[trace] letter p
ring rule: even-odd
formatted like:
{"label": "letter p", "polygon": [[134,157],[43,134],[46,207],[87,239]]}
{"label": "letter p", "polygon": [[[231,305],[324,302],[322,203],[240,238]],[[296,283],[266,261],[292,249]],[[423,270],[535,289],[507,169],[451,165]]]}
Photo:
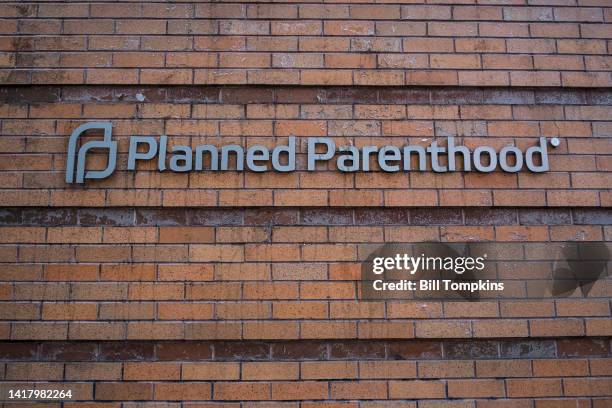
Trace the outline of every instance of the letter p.
{"label": "letter p", "polygon": [[[321,161],[330,160],[334,156],[336,147],[332,139],[328,138],[308,138],[308,160],[307,171],[314,171],[316,167],[316,162]],[[325,145],[325,153],[320,154],[316,153],[316,149],[318,145]]]}

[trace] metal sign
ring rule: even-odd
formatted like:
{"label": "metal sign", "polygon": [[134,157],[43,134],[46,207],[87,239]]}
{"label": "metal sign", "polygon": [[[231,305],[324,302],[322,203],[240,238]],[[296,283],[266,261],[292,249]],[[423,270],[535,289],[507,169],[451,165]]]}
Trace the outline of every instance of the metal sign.
{"label": "metal sign", "polygon": [[[318,163],[334,161],[336,169],[341,172],[372,171],[370,164],[374,158],[380,170],[387,172],[426,171],[430,169],[439,173],[460,171],[488,173],[500,170],[504,172],[515,173],[526,169],[536,173],[549,171],[548,146],[557,147],[560,143],[559,139],[540,137],[538,144],[523,151],[516,146],[508,145],[497,151],[491,146],[479,146],[472,150],[465,146],[456,145],[454,137],[448,137],[445,145],[440,145],[437,140],[432,141],[429,146],[411,145],[400,147],[390,145],[382,146],[365,146],[360,149],[354,146],[337,146],[332,138],[310,137],[306,139],[307,171],[316,171]],[[264,172],[268,171],[291,172],[296,170],[296,137],[290,136],[287,144],[270,149],[265,146],[256,145],[246,148],[235,144],[218,147],[213,145],[199,145],[194,148],[183,145],[175,145],[168,149],[168,136],[163,135],[158,137],[148,136],[130,136],[127,165],[127,171],[136,171],[138,162],[156,160],[158,171],[186,172],[195,171],[241,171]],[[82,125],[75,129],[70,136],[67,156],[66,183],[84,183],[85,179],[102,179],[108,177],[117,169],[117,142],[112,140],[112,122],[90,122]],[[87,153],[94,150],[108,152],[105,170],[86,170]],[[103,130],[103,140],[86,142],[78,148],[80,138],[88,131],[94,129]],[[416,167],[412,163],[412,157],[416,158]]]}

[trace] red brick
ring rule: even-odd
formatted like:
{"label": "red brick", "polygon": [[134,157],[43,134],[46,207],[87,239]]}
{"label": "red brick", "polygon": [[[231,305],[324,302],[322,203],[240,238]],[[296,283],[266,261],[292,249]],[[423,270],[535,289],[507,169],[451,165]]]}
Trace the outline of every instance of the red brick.
{"label": "red brick", "polygon": [[303,319],[326,318],[328,315],[328,307],[326,302],[316,302],[311,301],[307,302],[273,302],[273,317],[280,319]]}
{"label": "red brick", "polygon": [[340,339],[345,338],[354,338],[357,332],[355,323],[349,322],[300,322],[301,338],[306,339],[313,339],[336,338]]}
{"label": "red brick", "polygon": [[539,397],[558,396],[562,395],[561,382],[559,379],[509,379],[506,381],[507,385],[507,392],[509,397]]}
{"label": "red brick", "polygon": [[314,379],[318,380],[323,379],[352,379],[357,378],[357,372],[358,366],[356,362],[342,361],[328,361],[324,362],[302,362],[301,365],[300,375],[302,379]]}
{"label": "red brick", "polygon": [[585,360],[533,360],[533,367],[534,375],[540,377],[561,377],[584,376],[588,376],[589,371],[587,361]]}
{"label": "red brick", "polygon": [[275,400],[304,399],[308,398],[315,399],[321,399],[326,397],[328,393],[328,387],[326,382],[315,382],[303,381],[301,382],[280,382],[272,384],[272,399]]}
{"label": "red brick", "polygon": [[25,363],[8,363],[6,370],[6,379],[13,381],[28,381],[61,380],[63,375],[63,365],[60,363],[31,363],[27,362]]}
{"label": "red brick", "polygon": [[120,380],[122,367],[121,363],[92,363],[80,362],[78,363],[70,363],[65,365],[65,378],[68,380],[105,380],[107,381]]}
{"label": "red brick", "polygon": [[218,400],[265,400],[269,398],[271,392],[270,388],[270,384],[258,382],[242,382],[238,383],[226,382],[215,383],[215,388],[213,397]]}
{"label": "red brick", "polygon": [[206,400],[211,398],[211,383],[191,383],[187,382],[173,383],[167,382],[169,383],[155,383],[155,399],[164,401],[165,400]]}
{"label": "red brick", "polygon": [[[349,85],[353,83],[352,71],[342,70],[327,71],[325,70],[317,70],[313,69],[313,70],[302,71],[300,77],[300,83],[303,85],[312,85],[316,84],[331,85]],[[342,51],[342,48],[334,49],[330,47],[326,47],[320,51]]]}
{"label": "red brick", "polygon": [[413,381],[409,380],[407,381],[389,381],[389,398],[396,399],[442,399],[446,397],[445,385],[444,382],[435,380],[424,380],[426,381],[416,380]]}
{"label": "red brick", "polygon": [[497,378],[512,377],[530,377],[532,374],[531,362],[527,360],[522,361],[520,360],[491,360],[489,361],[476,361],[476,373],[478,377],[493,377]]}
{"label": "red brick", "polygon": [[155,380],[159,381],[164,380],[176,380],[180,379],[180,372],[181,372],[179,364],[171,363],[151,363],[147,362],[145,363],[140,362],[136,363],[125,363],[123,371],[123,380]]}
{"label": "red brick", "polygon": [[449,337],[454,338],[464,338],[471,337],[471,328],[468,321],[441,321],[430,320],[426,321],[416,321],[416,337],[421,338],[445,338]]}
{"label": "red brick", "polygon": [[452,398],[480,398],[503,397],[505,394],[504,385],[503,381],[497,380],[477,380],[448,380],[448,396]]}
{"label": "red brick", "polygon": [[299,375],[299,364],[294,362],[247,362],[242,364],[242,371],[241,375],[243,380],[297,380]]}
{"label": "red brick", "polygon": [[402,6],[401,11],[401,17],[404,19],[428,20],[431,19],[437,20],[438,19],[449,19],[451,16],[451,7],[447,6],[440,6],[418,5],[408,5],[406,6]]}
{"label": "red brick", "polygon": [[584,333],[584,329],[583,322],[579,320],[564,320],[559,319],[555,320],[533,320],[529,322],[530,332],[531,335],[537,337],[549,337],[572,336],[582,336]]}
{"label": "red brick", "polygon": [[95,398],[98,400],[134,400],[153,399],[153,384],[139,383],[114,383],[110,382],[108,383],[102,383],[97,385],[95,391]]}
{"label": "red brick", "polygon": [[239,363],[227,362],[206,362],[202,363],[186,363],[182,364],[181,378],[185,380],[237,380],[240,376],[240,367]]}

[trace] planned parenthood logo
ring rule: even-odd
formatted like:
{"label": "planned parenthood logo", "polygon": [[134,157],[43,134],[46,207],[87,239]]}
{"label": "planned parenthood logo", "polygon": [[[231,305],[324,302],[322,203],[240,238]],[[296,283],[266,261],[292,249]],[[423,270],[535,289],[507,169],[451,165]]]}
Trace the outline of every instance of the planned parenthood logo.
{"label": "planned parenthood logo", "polygon": [[[108,122],[91,122],[82,125],[75,129],[70,136],[67,156],[66,179],[66,183],[84,183],[84,179],[102,179],[111,175],[114,171],[116,166],[117,146],[117,142],[111,140],[112,136],[112,123]],[[104,149],[108,150],[107,166],[104,170],[92,170],[86,171],[85,166],[88,152],[93,149]],[[78,142],[82,135],[87,131],[93,129],[99,129],[103,130],[104,134],[103,140],[90,141],[82,145],[77,149]]]}
{"label": "planned parenthood logo", "polygon": [[[318,137],[309,137],[299,144],[295,136],[289,136],[285,144],[280,144],[271,149],[262,145],[244,146],[233,144],[219,146],[210,144],[192,146],[171,143],[167,135],[155,136],[130,136],[127,157],[127,171],[136,171],[138,162],[156,160],[158,171],[186,172],[197,171],[240,171],[265,172],[269,171],[286,172],[296,171],[297,153],[305,155],[305,171],[333,168],[341,172],[361,172],[380,171],[388,173],[415,171],[430,171],[441,173],[458,171],[488,173],[497,171],[516,173],[525,170],[537,173],[550,171],[548,146],[556,147],[560,145],[560,139],[540,137],[536,144],[523,150],[511,144],[502,147],[499,151],[490,146],[479,146],[472,149],[457,143],[454,137],[447,137],[446,141],[435,139],[428,146],[416,145],[393,146],[365,146],[360,149],[352,145],[338,147],[332,138]],[[71,135],[69,141],[66,174],[66,183],[84,183],[86,179],[100,179],[108,177],[115,171],[117,162],[117,142],[112,140],[112,122],[91,122],[79,126]],[[106,169],[86,171],[87,155],[93,149],[104,149],[108,152]],[[80,137],[91,129],[103,130],[104,139],[86,142],[78,148]],[[376,160],[377,166],[371,166],[372,158]]]}

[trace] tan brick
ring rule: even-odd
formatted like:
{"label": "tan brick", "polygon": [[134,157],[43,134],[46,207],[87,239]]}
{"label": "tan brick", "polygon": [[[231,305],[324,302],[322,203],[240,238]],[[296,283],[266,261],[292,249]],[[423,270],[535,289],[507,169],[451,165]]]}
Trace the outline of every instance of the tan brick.
{"label": "tan brick", "polygon": [[245,322],[243,325],[243,337],[247,339],[294,339],[299,337],[298,326],[298,322],[270,322],[261,321],[257,322]]}
{"label": "tan brick", "polygon": [[300,365],[300,378],[310,380],[314,379],[318,380],[323,379],[353,379],[358,377],[357,371],[358,367],[356,362],[342,361],[329,361],[325,362],[302,362]]}
{"label": "tan brick", "polygon": [[97,305],[94,303],[44,303],[42,309],[42,320],[96,320],[97,314]]}
{"label": "tan brick", "polygon": [[169,302],[167,303],[160,303],[157,307],[157,318],[161,320],[207,320],[213,318],[213,305],[209,303],[194,303],[186,304]]}
{"label": "tan brick", "polygon": [[320,302],[312,301],[304,302],[293,301],[289,302],[273,302],[273,317],[277,319],[304,319],[327,318],[328,314],[328,306],[326,302]]}
{"label": "tan brick", "polygon": [[520,360],[491,360],[489,361],[476,361],[476,373],[478,377],[493,377],[497,378],[510,377],[530,377],[532,373],[531,362],[527,360],[524,361]]}
{"label": "tan brick", "polygon": [[176,380],[180,379],[180,365],[175,363],[168,363],[134,362],[124,363],[123,376],[123,380],[159,380],[157,381],[166,380]]}
{"label": "tan brick", "polygon": [[100,272],[101,280],[108,281],[152,281],[155,277],[155,266],[150,264],[103,264],[100,268]]}
{"label": "tan brick", "polygon": [[359,363],[360,377],[367,379],[388,379],[395,378],[399,379],[412,378],[416,377],[416,363],[409,361],[361,361]]}
{"label": "tan brick", "polygon": [[473,326],[474,330],[474,335],[477,337],[525,337],[528,333],[528,326],[527,321],[517,320],[509,320],[497,319],[495,320],[489,320],[475,321]]}
{"label": "tan brick", "polygon": [[63,376],[63,364],[59,363],[42,363],[34,362],[32,363],[28,362],[26,363],[8,363],[6,370],[6,379],[13,381],[30,381],[61,380]]}
{"label": "tan brick", "polygon": [[472,378],[474,375],[474,364],[470,361],[458,361],[447,361],[425,362],[418,362],[418,372],[419,378]]}
{"label": "tan brick", "polygon": [[533,367],[534,375],[540,377],[560,377],[583,376],[588,376],[588,365],[586,360],[533,360]]}
{"label": "tan brick", "polygon": [[501,397],[505,395],[503,381],[497,380],[450,380],[448,383],[448,396],[455,398],[460,397],[462,398],[469,397],[489,398],[494,397]]}
{"label": "tan brick", "polygon": [[109,323],[103,322],[71,322],[69,325],[68,338],[72,340],[121,340],[126,338],[126,324],[122,322]]}
{"label": "tan brick", "polygon": [[203,323],[190,323],[185,326],[185,338],[191,340],[209,340],[214,339],[233,340],[242,339],[242,328],[240,323],[210,322]]}
{"label": "tan brick", "polygon": [[299,364],[295,362],[244,362],[242,365],[241,378],[244,380],[297,380],[299,376]]}
{"label": "tan brick", "polygon": [[191,383],[187,382],[173,383],[167,382],[169,383],[155,383],[155,399],[158,400],[197,400],[206,400],[211,398],[211,394],[212,392],[210,383]]}
{"label": "tan brick", "polygon": [[257,382],[219,382],[215,384],[214,398],[218,400],[236,400],[240,401],[251,400],[265,400],[269,398],[271,392],[269,383]]}
{"label": "tan brick", "polygon": [[387,384],[383,381],[375,381],[359,380],[361,381],[347,382],[335,382],[331,384],[331,397],[337,399],[347,399],[351,398],[368,399],[383,399],[387,397]]}
{"label": "tan brick", "polygon": [[609,379],[593,379],[586,378],[582,379],[563,379],[564,393],[567,396],[605,396],[609,395],[610,381]]}
{"label": "tan brick", "polygon": [[120,320],[130,320],[153,319],[155,316],[155,306],[153,302],[136,302],[125,303],[112,302],[102,303],[99,306],[99,319]]}
{"label": "tan brick", "polygon": [[531,320],[529,323],[530,333],[532,336],[543,337],[576,336],[580,336],[584,334],[584,329],[583,322],[579,320],[558,319],[554,320]]}
{"label": "tan brick", "polygon": [[176,323],[150,322],[129,322],[127,329],[127,339],[162,339],[166,340],[171,339],[182,339],[184,336],[184,328],[182,324]]}
{"label": "tan brick", "polygon": [[65,376],[66,380],[108,380],[112,381],[121,379],[121,363],[103,362],[105,363],[94,363],[81,362],[77,363],[67,363],[65,367]]}
{"label": "tan brick", "polygon": [[222,300],[241,299],[241,285],[238,283],[228,283],[224,284],[220,283],[196,283],[187,285],[185,295],[186,298],[192,300]]}
{"label": "tan brick", "polygon": [[240,367],[238,363],[224,362],[216,362],[212,363],[207,362],[203,363],[184,363],[182,366],[182,379],[187,380],[237,380],[240,376]]}
{"label": "tan brick", "polygon": [[387,302],[387,317],[392,318],[438,318],[442,316],[442,304],[438,302]]}
{"label": "tan brick", "polygon": [[444,382],[435,380],[409,380],[407,381],[389,381],[389,397],[395,399],[442,399],[446,397],[445,385]]}
{"label": "tan brick", "polygon": [[300,323],[301,334],[301,338],[306,339],[341,338],[354,338],[357,332],[356,324],[351,322],[311,322],[305,321]]}
{"label": "tan brick", "polygon": [[0,242],[5,243],[44,243],[46,233],[45,228],[37,227],[0,227]]}
{"label": "tan brick", "polygon": [[10,338],[14,340],[63,340],[67,339],[68,333],[68,325],[60,323],[12,323]]}
{"label": "tan brick", "polygon": [[445,302],[444,307],[444,316],[450,318],[475,318],[498,317],[498,306],[497,302],[489,302],[484,300],[476,303],[464,302]]}
{"label": "tan brick", "polygon": [[561,381],[558,379],[530,379],[526,380],[522,379],[509,379],[507,382],[507,392],[509,397],[536,397],[555,396],[559,396],[562,394],[561,387]]}
{"label": "tan brick", "polygon": [[604,375],[610,375],[611,368],[609,363],[610,363],[609,359],[591,359],[589,362],[591,375],[597,376]]}
{"label": "tan brick", "polygon": [[240,320],[259,319],[272,318],[271,305],[267,303],[257,302],[241,302],[239,303],[219,303],[215,305],[215,309],[216,317],[222,319],[232,319]]}
{"label": "tan brick", "polygon": [[416,338],[445,338],[449,337],[458,338],[462,338],[471,337],[471,328],[469,322],[465,321],[435,321],[433,320],[429,321],[416,321]]}

